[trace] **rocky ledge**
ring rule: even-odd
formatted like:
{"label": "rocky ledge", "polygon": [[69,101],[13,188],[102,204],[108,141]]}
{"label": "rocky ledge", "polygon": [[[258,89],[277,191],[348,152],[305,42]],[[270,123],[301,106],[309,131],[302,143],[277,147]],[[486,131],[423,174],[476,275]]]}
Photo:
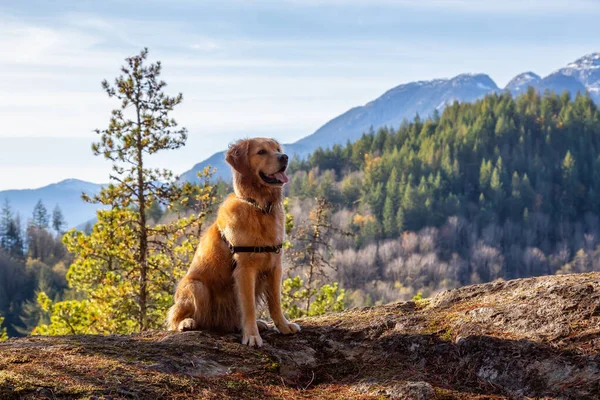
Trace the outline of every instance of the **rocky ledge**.
{"label": "rocky ledge", "polygon": [[0,344],[0,398],[63,398],[116,399],[125,398],[156,399],[167,398],[248,399],[295,398],[338,399],[342,398],[451,399],[555,398],[564,399],[600,399],[600,273],[550,276],[474,285],[441,293],[430,299],[352,310],[337,314],[299,320],[304,330],[296,336],[282,336],[274,331],[263,333],[266,345],[258,350],[240,345],[240,336],[203,332],[172,333],[150,332],[138,335],[41,337],[14,339]]}

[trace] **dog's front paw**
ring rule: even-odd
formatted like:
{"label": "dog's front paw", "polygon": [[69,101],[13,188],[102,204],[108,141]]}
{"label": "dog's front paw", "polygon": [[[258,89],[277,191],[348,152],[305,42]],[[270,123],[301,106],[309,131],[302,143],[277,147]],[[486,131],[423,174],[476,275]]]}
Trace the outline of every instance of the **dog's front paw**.
{"label": "dog's front paw", "polygon": [[186,318],[179,323],[178,327],[178,331],[180,331],[180,332],[193,330],[196,328],[196,324],[194,319],[190,318]]}
{"label": "dog's front paw", "polygon": [[263,343],[263,341],[261,337],[258,333],[254,334],[247,334],[243,334],[242,344],[247,345],[251,347],[262,347]]}
{"label": "dog's front paw", "polygon": [[284,334],[284,335],[297,333],[301,331],[300,325],[286,321],[285,322],[277,325],[277,329],[278,329],[280,333]]}

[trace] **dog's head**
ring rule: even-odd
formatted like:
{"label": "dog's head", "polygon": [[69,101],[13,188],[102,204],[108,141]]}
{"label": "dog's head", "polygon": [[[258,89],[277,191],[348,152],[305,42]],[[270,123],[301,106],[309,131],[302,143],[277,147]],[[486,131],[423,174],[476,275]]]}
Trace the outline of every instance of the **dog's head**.
{"label": "dog's head", "polygon": [[238,174],[243,178],[258,182],[259,184],[271,187],[281,186],[289,181],[285,172],[288,165],[288,156],[283,153],[281,145],[275,139],[261,138],[248,139],[240,140],[231,145],[226,155],[226,160],[232,167],[234,171],[234,175]]}

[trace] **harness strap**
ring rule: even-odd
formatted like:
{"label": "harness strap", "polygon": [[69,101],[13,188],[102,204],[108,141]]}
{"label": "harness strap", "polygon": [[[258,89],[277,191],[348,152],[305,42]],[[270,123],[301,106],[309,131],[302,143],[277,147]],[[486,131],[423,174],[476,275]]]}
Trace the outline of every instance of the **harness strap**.
{"label": "harness strap", "polygon": [[279,253],[284,245],[280,244],[273,246],[234,246],[228,242],[224,235],[222,233],[221,237],[222,239],[228,247],[232,255],[236,253]]}
{"label": "harness strap", "polygon": [[[223,233],[221,233],[221,237],[223,241],[229,249],[232,256],[237,253],[274,253],[279,254],[284,244],[280,244],[273,246],[234,246],[228,242]],[[248,197],[238,197],[238,199],[246,202],[260,210],[264,214],[270,214],[273,207],[273,203],[267,203],[265,207],[262,207],[255,199]],[[237,265],[237,261],[232,257],[232,269],[235,269]]]}

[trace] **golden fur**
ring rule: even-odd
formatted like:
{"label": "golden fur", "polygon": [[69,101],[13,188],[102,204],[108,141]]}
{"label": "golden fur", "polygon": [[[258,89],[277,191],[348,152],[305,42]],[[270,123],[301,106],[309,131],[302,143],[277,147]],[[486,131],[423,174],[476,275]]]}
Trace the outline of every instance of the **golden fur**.
{"label": "golden fur", "polygon": [[[298,325],[287,321],[281,310],[280,297],[282,273],[282,253],[236,253],[233,257],[221,234],[234,246],[273,246],[283,243],[285,235],[282,184],[268,184],[261,176],[261,172],[271,176],[287,166],[287,157],[282,153],[281,146],[274,139],[256,138],[238,141],[229,148],[225,160],[232,166],[234,194],[229,195],[219,209],[215,223],[204,233],[187,274],[179,284],[175,296],[175,302],[168,314],[168,326],[170,330],[213,329],[227,331],[242,330],[243,336],[242,343],[252,346],[263,346],[258,327],[266,328],[266,323],[256,320],[256,301],[265,297],[270,315],[279,331],[285,335],[301,331]],[[272,203],[271,213],[263,213],[260,209],[248,202],[244,198],[254,199],[262,208]],[[238,264],[232,269],[233,258]]]}

